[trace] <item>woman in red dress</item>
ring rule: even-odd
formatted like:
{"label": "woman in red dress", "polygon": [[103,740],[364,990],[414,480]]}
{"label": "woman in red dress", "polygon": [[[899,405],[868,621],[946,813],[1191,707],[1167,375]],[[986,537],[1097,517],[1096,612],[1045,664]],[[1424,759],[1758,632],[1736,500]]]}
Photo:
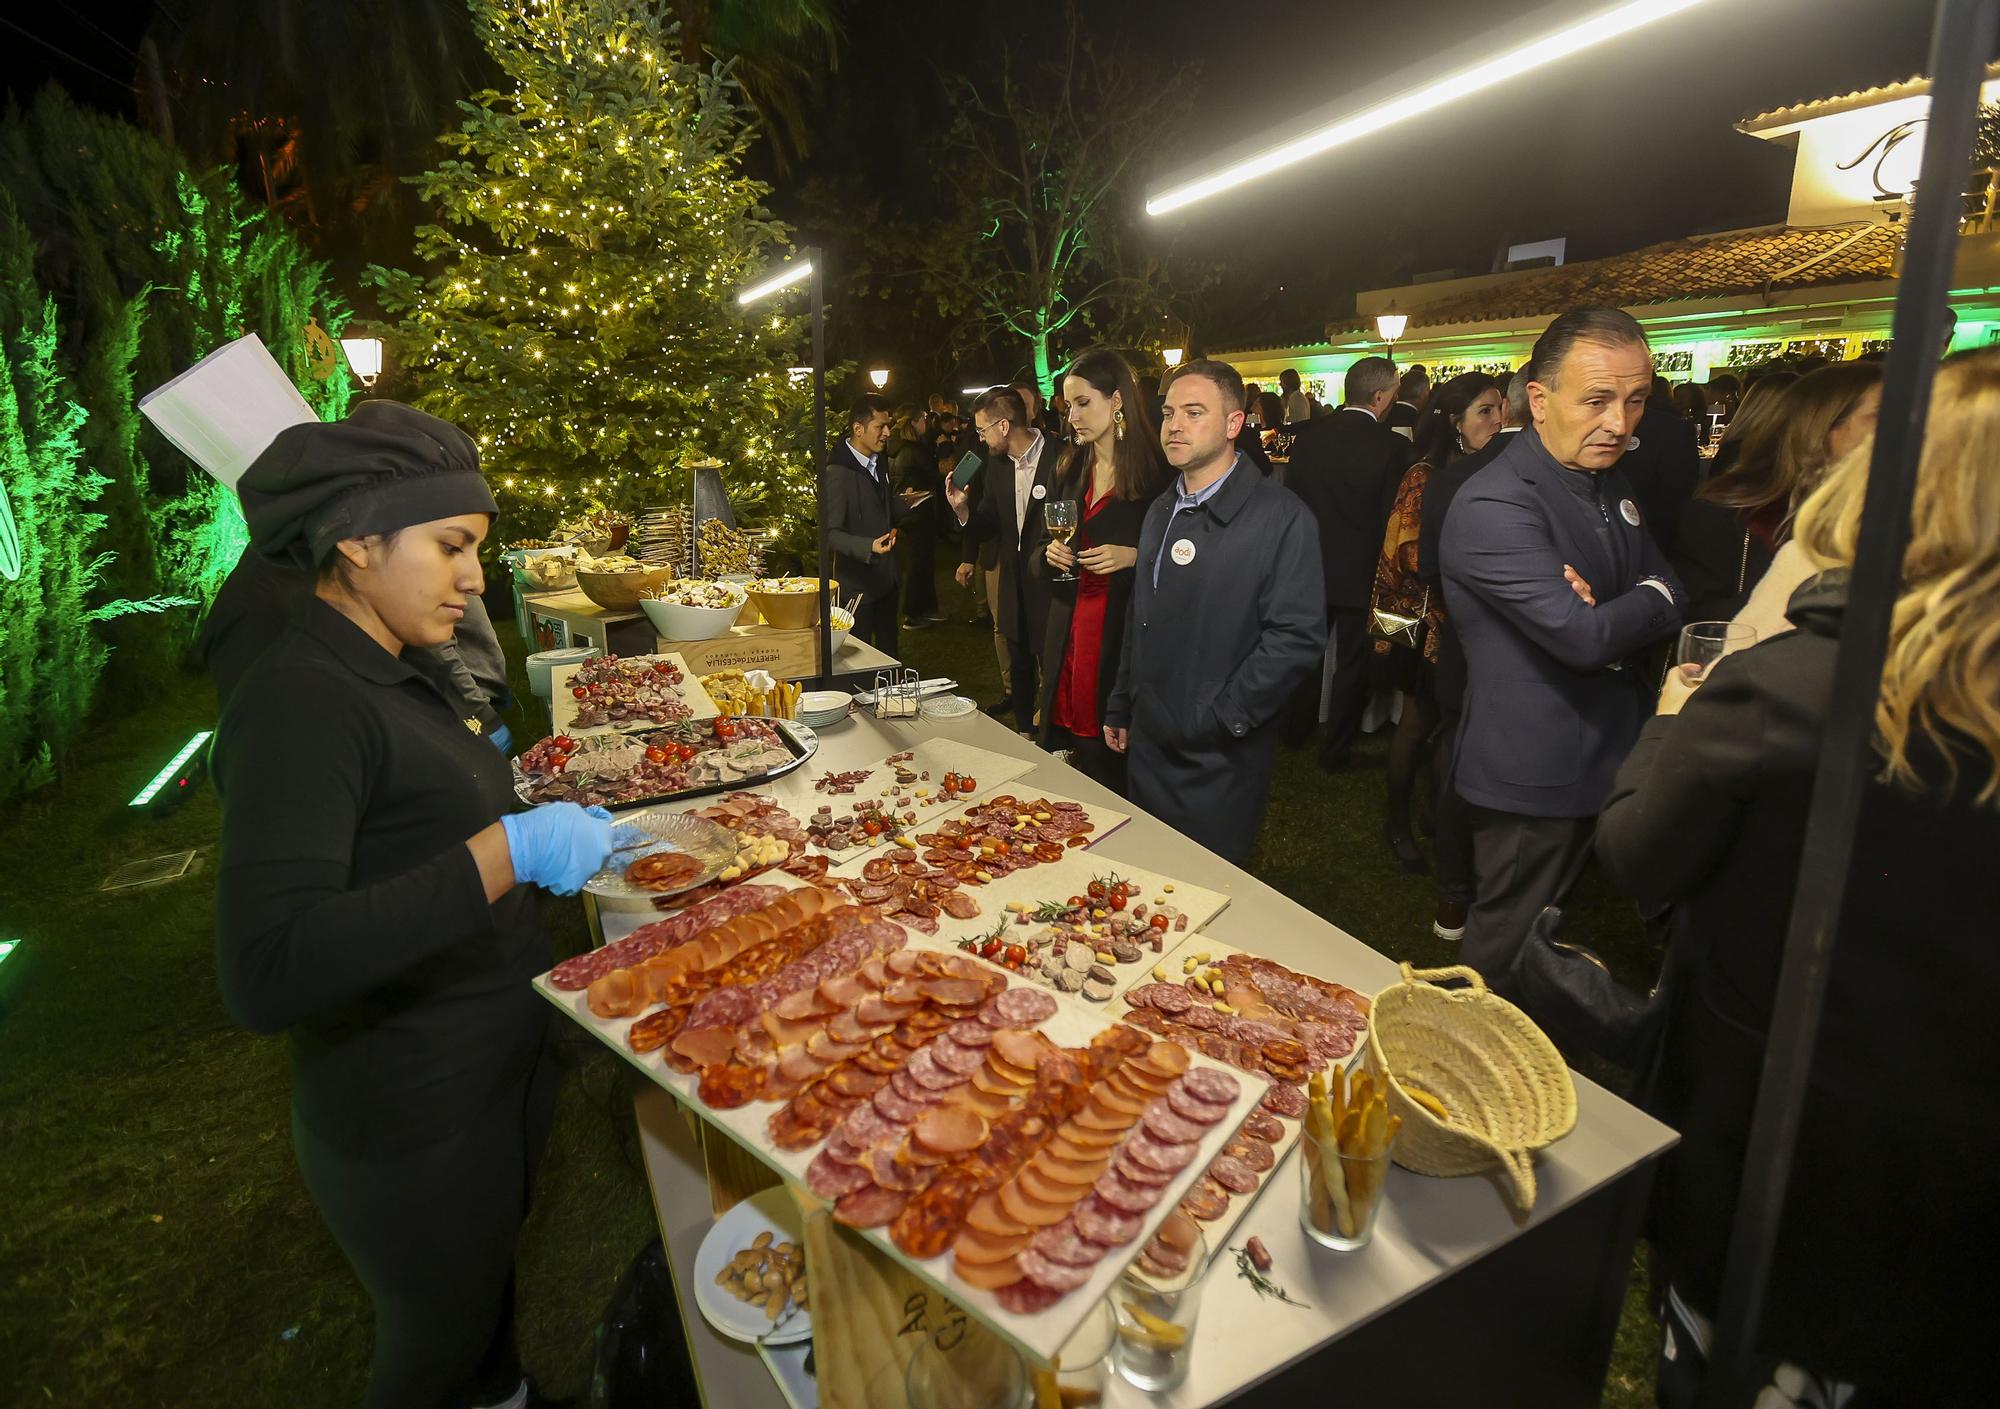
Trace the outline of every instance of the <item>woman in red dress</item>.
{"label": "woman in red dress", "polygon": [[1051,541],[1045,553],[1052,569],[1077,574],[1077,582],[1053,581],[1043,660],[1060,664],[1044,673],[1038,742],[1047,749],[1070,749],[1077,768],[1122,795],[1125,791],[1125,758],[1104,745],[1101,727],[1103,706],[1114,684],[1123,644],[1139,538],[1147,508],[1167,478],[1158,436],[1132,370],[1116,352],[1101,347],[1082,354],[1062,380],[1075,444],[1057,473],[1050,497],[1078,502],[1079,524],[1073,547]]}

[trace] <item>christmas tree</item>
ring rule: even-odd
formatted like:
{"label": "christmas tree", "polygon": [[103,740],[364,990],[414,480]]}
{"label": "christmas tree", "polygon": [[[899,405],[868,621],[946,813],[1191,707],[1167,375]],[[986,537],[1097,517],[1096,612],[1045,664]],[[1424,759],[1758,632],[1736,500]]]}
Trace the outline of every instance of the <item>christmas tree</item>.
{"label": "christmas tree", "polygon": [[442,218],[417,230],[417,250],[432,275],[371,270],[396,327],[396,350],[425,407],[456,422],[475,438],[507,518],[504,537],[536,532],[591,499],[629,508],[686,500],[690,464],[720,458],[734,506],[752,521],[793,535],[809,521],[813,476],[803,437],[805,390],[788,379],[804,313],[738,308],[735,290],[784,259],[786,229],[761,207],[768,188],[742,172],[754,132],[725,64],[706,70],[684,62],[662,0],[474,0],[475,23],[508,84],[461,105],[467,120],[440,140],[454,155],[414,181]]}

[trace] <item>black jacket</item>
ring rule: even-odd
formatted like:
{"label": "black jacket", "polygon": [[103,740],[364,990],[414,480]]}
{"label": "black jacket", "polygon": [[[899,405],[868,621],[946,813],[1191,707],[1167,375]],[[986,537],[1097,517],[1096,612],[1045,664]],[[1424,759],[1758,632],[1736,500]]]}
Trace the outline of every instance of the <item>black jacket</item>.
{"label": "black jacket", "polygon": [[[1149,506],[1140,538],[1136,577],[1116,685],[1105,707],[1104,723],[1129,729],[1129,796],[1141,807],[1219,855],[1239,862],[1249,854],[1265,806],[1282,713],[1296,685],[1321,666],[1327,634],[1313,521],[1297,497],[1239,456],[1218,491],[1199,508],[1176,514],[1179,478]],[[1186,544],[1178,560],[1169,545]]]}
{"label": "black jacket", "polygon": [[1383,424],[1393,428],[1414,428],[1420,421],[1422,414],[1420,409],[1405,401],[1398,400],[1393,402],[1385,414]]}
{"label": "black jacket", "polygon": [[466,840],[520,806],[506,759],[472,727],[434,659],[416,651],[393,657],[332,607],[312,598],[300,617],[246,672],[221,716],[213,772],[224,810],[217,892],[218,956],[222,993],[232,1016],[253,1029],[290,1034],[295,1116],[325,1144],[355,1154],[404,1153],[457,1131],[527,1073],[539,1057],[549,1012],[529,984],[552,961],[530,886],[520,886],[490,905]]}
{"label": "black jacket", "polygon": [[892,468],[886,453],[878,457],[879,476],[864,468],[844,440],[834,447],[829,463],[821,470],[826,502],[826,536],[834,554],[834,573],[844,598],[862,592],[870,602],[896,602],[898,578],[895,553],[875,554],[870,545],[903,520],[907,510],[891,489]]}
{"label": "black jacket", "polygon": [[998,631],[1035,652],[1042,646],[1048,611],[1048,570],[1044,554],[1048,539],[1042,511],[1062,458],[1063,445],[1045,435],[1034,475],[1024,523],[1017,532],[1015,497],[1015,467],[1006,456],[988,457],[979,491],[969,508],[964,553],[967,562],[987,543],[995,544],[1000,578]]}
{"label": "black jacket", "polygon": [[1286,486],[1311,509],[1317,526],[1326,604],[1359,611],[1369,605],[1387,520],[1399,484],[1412,459],[1412,443],[1359,409],[1344,407],[1299,428],[1286,471]]}
{"label": "black jacket", "polygon": [[[2000,811],[1972,800],[1991,774],[1984,757],[1961,753],[1954,788],[1937,753],[1919,747],[1918,772],[1939,790],[1920,795],[1877,781],[1863,802],[1841,934],[1831,953],[1822,1023],[1765,1313],[1763,1347],[1814,1370],[1897,1392],[1897,1402],[1934,1404],[1990,1401],[1986,1356],[1974,1352],[1991,1335],[1991,1270],[2000,1253],[1991,1182],[2000,1161],[2000,1025],[1993,1021],[1992,996],[1999,991]],[[1614,882],[1645,905],[1670,903],[1679,970],[1657,1115],[1682,1132],[1656,1183],[1655,1246],[1675,1284],[1696,1308],[1714,1314],[1793,897],[1846,599],[1844,571],[1809,580],[1792,598],[1788,614],[1800,627],[1721,660],[1677,716],[1651,719],[1618,775],[1597,829],[1596,854]]]}
{"label": "black jacket", "polygon": [[1741,512],[1735,509],[1700,498],[1691,500],[1683,511],[1666,555],[1689,592],[1688,621],[1730,620],[1741,609],[1773,561],[1774,553],[1745,524]]}
{"label": "black jacket", "polygon": [[[1067,747],[1069,741],[1060,737],[1053,720],[1053,703],[1067,649],[1078,584],[1049,581],[1050,605],[1041,657],[1044,666],[1039,704],[1040,742],[1044,748]],[[1100,654],[1096,711],[1100,724],[1116,682],[1137,568],[1114,573],[1108,580]],[[1093,544],[1137,547],[1152,499],[1124,500],[1112,497],[1087,522],[1088,537]]]}
{"label": "black jacket", "polygon": [[[1456,791],[1473,804],[1523,816],[1575,818],[1595,816],[1653,698],[1638,653],[1679,630],[1685,598],[1616,468],[1589,475],[1560,465],[1530,427],[1511,437],[1507,448],[1457,495],[1443,529],[1439,553],[1449,613],[1468,662],[1468,683],[1454,774]],[[1597,605],[1587,605],[1564,579],[1566,563],[1591,585]],[[1663,581],[1673,598],[1643,583],[1649,577]]]}
{"label": "black jacket", "polygon": [[1668,407],[1649,401],[1633,434],[1634,443],[1616,465],[1626,480],[1656,541],[1663,549],[1672,543],[1681,517],[1701,478],[1701,460],[1696,448],[1692,424]]}

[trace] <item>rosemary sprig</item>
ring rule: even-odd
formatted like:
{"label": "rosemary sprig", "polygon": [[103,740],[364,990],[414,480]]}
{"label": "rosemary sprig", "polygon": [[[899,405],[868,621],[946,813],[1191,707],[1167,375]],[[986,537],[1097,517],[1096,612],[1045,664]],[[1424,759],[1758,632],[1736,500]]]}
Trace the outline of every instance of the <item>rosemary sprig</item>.
{"label": "rosemary sprig", "polygon": [[1310,1309],[1307,1304],[1291,1298],[1283,1288],[1258,1271],[1251,1259],[1246,1247],[1233,1248],[1239,1276],[1246,1279],[1259,1295],[1274,1298],[1286,1304]]}

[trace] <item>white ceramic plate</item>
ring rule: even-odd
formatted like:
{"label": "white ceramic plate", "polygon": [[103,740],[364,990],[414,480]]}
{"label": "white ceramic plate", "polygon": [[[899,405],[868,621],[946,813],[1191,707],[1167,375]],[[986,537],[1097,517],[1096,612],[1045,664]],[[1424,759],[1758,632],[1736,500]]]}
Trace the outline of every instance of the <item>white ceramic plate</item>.
{"label": "white ceramic plate", "polygon": [[802,1242],[798,1209],[782,1186],[771,1187],[733,1206],[715,1224],[698,1249],[693,1270],[695,1298],[702,1315],[720,1334],[745,1342],[785,1346],[811,1337],[810,1312],[796,1309],[775,1333],[770,1333],[771,1323],[762,1310],[738,1300],[715,1281],[718,1273],[740,1251],[749,1247],[760,1232],[771,1231],[774,1242]]}

